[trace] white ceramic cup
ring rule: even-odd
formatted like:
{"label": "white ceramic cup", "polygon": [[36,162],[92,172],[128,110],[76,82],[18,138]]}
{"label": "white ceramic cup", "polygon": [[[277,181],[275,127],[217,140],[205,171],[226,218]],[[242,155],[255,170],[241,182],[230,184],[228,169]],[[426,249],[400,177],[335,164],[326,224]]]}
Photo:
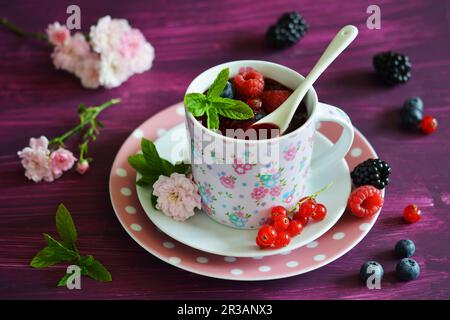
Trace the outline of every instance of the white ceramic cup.
{"label": "white ceramic cup", "polygon": [[[347,153],[353,142],[354,130],[349,117],[339,108],[319,102],[315,90],[311,88],[304,99],[309,115],[308,120],[300,127],[291,133],[267,140],[240,140],[224,136],[206,128],[186,110],[187,127],[190,138],[193,177],[198,186],[202,201],[202,208],[211,218],[222,224],[240,229],[257,229],[270,215],[270,208],[276,205],[283,205],[288,208],[293,206],[303,195],[310,170],[318,170],[342,159]],[[266,77],[273,79],[294,90],[304,78],[297,72],[284,66],[270,62],[253,60],[244,60],[225,63],[206,70],[194,79],[185,93],[203,93],[208,89],[221,70],[228,67],[230,71],[230,76],[234,77],[242,67],[251,67],[262,73]],[[313,144],[317,125],[322,121],[330,121],[339,124],[343,129],[341,136],[334,146],[326,154],[322,154],[312,159]],[[269,150],[273,151],[270,158],[267,151],[260,157],[261,150]]]}

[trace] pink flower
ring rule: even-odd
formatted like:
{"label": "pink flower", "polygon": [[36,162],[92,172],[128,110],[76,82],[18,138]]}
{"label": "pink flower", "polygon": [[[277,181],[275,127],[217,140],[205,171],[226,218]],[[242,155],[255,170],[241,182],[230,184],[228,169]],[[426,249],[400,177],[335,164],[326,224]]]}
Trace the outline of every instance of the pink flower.
{"label": "pink flower", "polygon": [[65,44],[68,40],[70,36],[70,32],[65,25],[64,27],[57,22],[56,22],[50,25],[49,25],[46,31],[48,38],[49,42],[54,45],[57,46],[61,46]]}
{"label": "pink flower", "polygon": [[200,195],[198,193],[197,185],[191,180],[184,175],[176,173],[172,173],[170,177],[160,175],[158,179],[153,185],[153,195],[158,196],[156,208],[162,211],[163,213],[177,221],[183,221],[194,215],[194,209],[201,207]]}
{"label": "pink flower", "polygon": [[276,186],[270,189],[270,195],[275,197],[280,195],[281,193],[281,188],[280,186]]}
{"label": "pink flower", "polygon": [[100,61],[98,55],[93,53],[91,53],[88,55],[75,66],[75,73],[80,79],[83,86],[87,88],[92,88],[92,89],[96,88],[100,85],[99,80],[99,75]]}
{"label": "pink flower", "polygon": [[251,194],[251,197],[257,200],[259,200],[265,197],[269,190],[266,188],[262,186],[260,187],[254,188]]}
{"label": "pink flower", "polygon": [[221,178],[220,176],[220,181],[224,187],[232,189],[235,187],[235,180],[230,176],[222,176]]}
{"label": "pink flower", "polygon": [[50,182],[54,180],[51,168],[51,162],[49,156],[48,144],[48,140],[44,135],[39,138],[31,138],[30,141],[29,146],[18,152],[18,155],[21,159],[21,163],[25,170],[25,176],[29,179],[35,182],[39,182],[42,180]]}
{"label": "pink flower", "polygon": [[83,34],[78,32],[68,39],[64,45],[59,46],[55,47],[53,52],[51,56],[52,57],[55,68],[64,70],[73,73],[75,73],[78,64],[82,62],[87,56],[91,54],[90,48],[89,44]]}
{"label": "pink flower", "polygon": [[76,158],[74,157],[72,152],[66,149],[60,147],[56,150],[52,152],[50,156],[51,162],[51,167],[53,174],[55,178],[59,178],[63,173],[64,172],[70,170],[73,166],[76,160]]}
{"label": "pink flower", "polygon": [[89,162],[87,160],[83,160],[77,163],[76,171],[80,174],[83,175],[89,168]]}
{"label": "pink flower", "polygon": [[290,147],[285,153],[284,151],[284,156],[285,160],[289,161],[294,159],[295,158],[297,149],[294,147]]}

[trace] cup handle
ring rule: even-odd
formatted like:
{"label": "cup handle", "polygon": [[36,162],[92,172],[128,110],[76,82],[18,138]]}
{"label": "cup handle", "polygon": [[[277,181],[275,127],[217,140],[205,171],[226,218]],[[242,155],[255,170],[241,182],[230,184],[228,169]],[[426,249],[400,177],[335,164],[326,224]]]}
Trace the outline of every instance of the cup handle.
{"label": "cup handle", "polygon": [[330,151],[313,158],[311,167],[313,171],[323,167],[326,167],[344,158],[352,145],[354,137],[354,129],[349,117],[344,111],[334,106],[319,102],[317,105],[317,112],[318,112],[316,120],[317,122],[326,121],[337,123],[344,128],[338,140],[333,146]]}

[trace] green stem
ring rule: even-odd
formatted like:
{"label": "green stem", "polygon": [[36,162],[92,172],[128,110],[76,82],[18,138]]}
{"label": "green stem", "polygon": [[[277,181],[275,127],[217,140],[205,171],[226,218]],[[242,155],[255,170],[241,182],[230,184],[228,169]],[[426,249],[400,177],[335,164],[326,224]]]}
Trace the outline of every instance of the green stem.
{"label": "green stem", "polygon": [[29,32],[24,30],[10,22],[9,20],[4,17],[0,19],[0,25],[2,25],[7,29],[16,35],[23,38],[27,37],[36,39],[42,41],[48,42],[48,39],[45,33],[39,32]]}
{"label": "green stem", "polygon": [[292,213],[295,211],[297,211],[299,206],[306,201],[311,199],[315,199],[319,194],[323,192],[329,188],[333,185],[333,181],[332,181],[324,187],[317,191],[311,195],[307,197],[305,197],[301,200],[296,203],[296,205],[289,211]]}
{"label": "green stem", "polygon": [[120,102],[120,99],[113,99],[106,102],[99,106],[92,107],[85,109],[86,117],[76,126],[72,128],[68,131],[62,135],[54,138],[50,140],[49,145],[64,146],[64,142],[71,137],[77,133],[81,131],[88,125],[91,123],[91,120],[95,120],[98,115],[104,110],[109,107]]}

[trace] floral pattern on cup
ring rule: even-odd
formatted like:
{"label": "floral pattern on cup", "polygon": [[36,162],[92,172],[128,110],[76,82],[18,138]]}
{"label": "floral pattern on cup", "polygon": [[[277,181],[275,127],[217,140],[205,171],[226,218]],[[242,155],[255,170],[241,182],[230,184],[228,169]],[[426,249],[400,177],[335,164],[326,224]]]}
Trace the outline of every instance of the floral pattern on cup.
{"label": "floral pattern on cup", "polygon": [[203,184],[199,183],[197,183],[202,202],[202,209],[209,215],[214,215],[216,212],[215,208],[213,204],[217,201],[217,197],[212,193],[213,191],[213,187],[208,183]]}
{"label": "floral pattern on cup", "polygon": [[227,212],[226,215],[228,216],[229,222],[231,222],[233,226],[237,227],[238,228],[245,228],[247,223],[249,219],[252,215],[244,212],[245,208],[243,206],[239,205],[237,206],[232,208],[234,212]]}
{"label": "floral pattern on cup", "polygon": [[252,164],[246,163],[241,163],[236,159],[235,158],[234,163],[232,166],[234,170],[235,173],[239,175],[243,175],[247,173],[248,171],[252,170],[253,166]]}
{"label": "floral pattern on cup", "polygon": [[281,168],[277,171],[273,171],[271,168],[267,170],[267,173],[257,173],[256,177],[259,181],[255,186],[251,193],[251,197],[256,200],[257,206],[264,206],[264,202],[262,200],[269,196],[272,201],[281,194],[284,186],[286,186],[286,179],[281,176],[285,168]]}
{"label": "floral pattern on cup", "polygon": [[220,172],[219,175],[219,180],[222,185],[226,188],[230,189],[234,189],[235,187],[236,177],[232,176],[233,175],[228,175],[224,172]]}

